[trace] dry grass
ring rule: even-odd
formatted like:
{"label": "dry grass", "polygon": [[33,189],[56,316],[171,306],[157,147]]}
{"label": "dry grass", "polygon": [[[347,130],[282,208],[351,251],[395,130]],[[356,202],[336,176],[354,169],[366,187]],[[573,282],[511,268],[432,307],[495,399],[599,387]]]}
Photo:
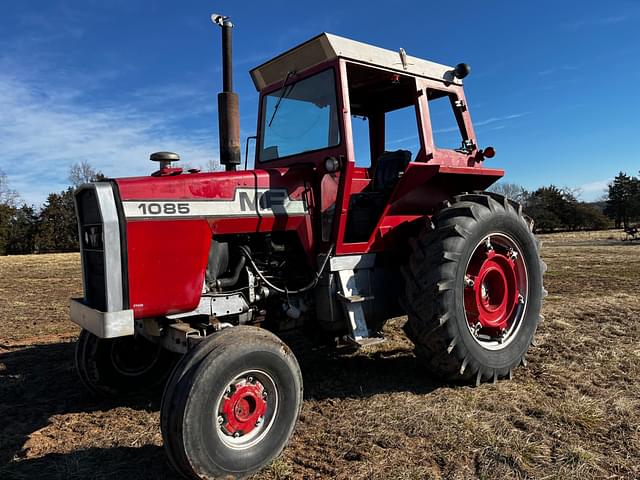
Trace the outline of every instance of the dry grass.
{"label": "dry grass", "polygon": [[[411,354],[410,345],[401,333],[402,319],[395,319],[386,326],[389,343],[347,356],[313,356],[304,361],[305,403],[295,436],[283,455],[255,479],[337,478],[341,479],[506,478],[640,478],[640,310],[640,245],[620,241],[620,232],[605,232],[544,235],[543,255],[549,266],[546,282],[549,293],[544,309],[546,318],[537,335],[537,346],[531,349],[528,368],[517,369],[515,379],[477,388],[444,385],[425,375]],[[67,479],[176,478],[164,458],[158,424],[159,398],[116,403],[97,401],[82,392],[72,368],[73,339],[78,330],[67,321],[66,298],[81,292],[77,255],[0,257],[0,479],[54,478]]]}
{"label": "dry grass", "polygon": [[82,296],[81,270],[79,253],[68,254],[0,256],[0,344],[19,340],[25,343],[44,343],[59,338],[73,338],[80,331],[68,319],[68,298]]}

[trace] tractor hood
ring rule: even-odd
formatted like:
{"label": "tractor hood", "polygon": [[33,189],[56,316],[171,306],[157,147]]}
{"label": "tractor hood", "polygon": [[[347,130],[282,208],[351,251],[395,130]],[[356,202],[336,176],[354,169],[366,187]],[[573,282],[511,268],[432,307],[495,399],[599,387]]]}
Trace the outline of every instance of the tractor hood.
{"label": "tractor hood", "polygon": [[306,215],[308,208],[307,201],[304,197],[306,169],[284,169],[278,169],[182,174],[170,176],[125,178],[116,180],[122,203],[122,212],[127,221],[154,219],[205,218],[214,221],[237,217],[287,216]]}
{"label": "tractor hood", "polygon": [[220,235],[283,231],[296,231],[307,251],[312,251],[311,216],[312,195],[309,189],[311,170],[299,168],[181,174],[160,176],[112,179],[122,241],[124,282],[130,294],[125,296],[136,318],[159,316],[193,310],[199,303],[212,237]]}

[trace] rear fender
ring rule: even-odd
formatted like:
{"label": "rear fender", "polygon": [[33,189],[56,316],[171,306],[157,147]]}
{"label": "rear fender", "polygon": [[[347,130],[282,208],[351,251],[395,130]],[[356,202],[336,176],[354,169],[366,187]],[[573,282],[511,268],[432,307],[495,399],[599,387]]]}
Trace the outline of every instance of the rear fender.
{"label": "rear fender", "polygon": [[458,194],[478,190],[484,190],[504,176],[504,171],[500,169],[490,169],[475,167],[456,167],[414,162],[409,165],[396,186],[384,213],[381,223],[384,223],[384,216],[411,215],[422,215],[432,213],[442,201],[449,199]]}
{"label": "rear fender", "polygon": [[439,207],[443,201],[451,199],[455,195],[476,190],[484,190],[504,175],[504,171],[499,169],[488,169],[477,167],[460,167],[418,162],[412,162],[408,166],[392,193],[376,226],[367,242],[340,243],[337,248],[338,254],[356,254],[385,251],[405,242],[408,232],[414,231],[422,218],[432,215]]}

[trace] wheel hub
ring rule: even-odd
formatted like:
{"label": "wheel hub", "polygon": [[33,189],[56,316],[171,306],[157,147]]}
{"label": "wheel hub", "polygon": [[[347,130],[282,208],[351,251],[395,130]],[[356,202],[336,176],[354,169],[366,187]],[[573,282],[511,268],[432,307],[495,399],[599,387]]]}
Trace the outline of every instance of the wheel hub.
{"label": "wheel hub", "polygon": [[267,407],[267,398],[266,391],[261,382],[251,377],[247,377],[231,384],[227,389],[222,402],[219,414],[219,422],[225,434],[235,437],[243,436],[249,434],[262,424]]}
{"label": "wheel hub", "polygon": [[138,337],[130,336],[128,337],[115,338],[111,345],[110,355],[113,366],[122,375],[133,377],[139,376],[150,370],[159,360],[162,350],[161,346],[150,342]]}
{"label": "wheel hub", "polygon": [[509,239],[503,239],[492,244],[490,235],[477,246],[468,265],[465,277],[465,291],[464,300],[468,323],[475,336],[483,335],[492,339],[502,339],[514,325],[518,316],[518,304],[522,302],[525,292],[520,290],[526,289],[526,275],[519,264],[522,260],[515,247]]}

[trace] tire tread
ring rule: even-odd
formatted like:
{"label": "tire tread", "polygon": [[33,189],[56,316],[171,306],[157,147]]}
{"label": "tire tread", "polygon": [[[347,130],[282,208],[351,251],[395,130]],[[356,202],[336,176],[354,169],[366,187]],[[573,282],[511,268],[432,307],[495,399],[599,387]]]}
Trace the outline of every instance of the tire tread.
{"label": "tire tread", "polygon": [[[502,369],[482,367],[460,343],[455,328],[449,320],[452,314],[447,307],[447,299],[455,285],[455,269],[447,266],[457,264],[461,258],[461,253],[451,247],[458,239],[463,242],[470,236],[470,228],[486,217],[497,213],[516,215],[532,233],[532,224],[523,213],[521,205],[499,194],[488,192],[475,192],[456,196],[432,217],[432,225],[426,225],[412,244],[412,253],[408,266],[402,270],[406,283],[406,295],[404,303],[409,318],[404,330],[415,345],[415,352],[430,372],[449,381],[473,382],[478,386],[483,380],[492,381],[511,376],[513,367]],[[517,363],[527,365],[523,355]],[[546,269],[544,263],[540,261],[541,272]],[[537,251],[539,258],[539,245]]]}

